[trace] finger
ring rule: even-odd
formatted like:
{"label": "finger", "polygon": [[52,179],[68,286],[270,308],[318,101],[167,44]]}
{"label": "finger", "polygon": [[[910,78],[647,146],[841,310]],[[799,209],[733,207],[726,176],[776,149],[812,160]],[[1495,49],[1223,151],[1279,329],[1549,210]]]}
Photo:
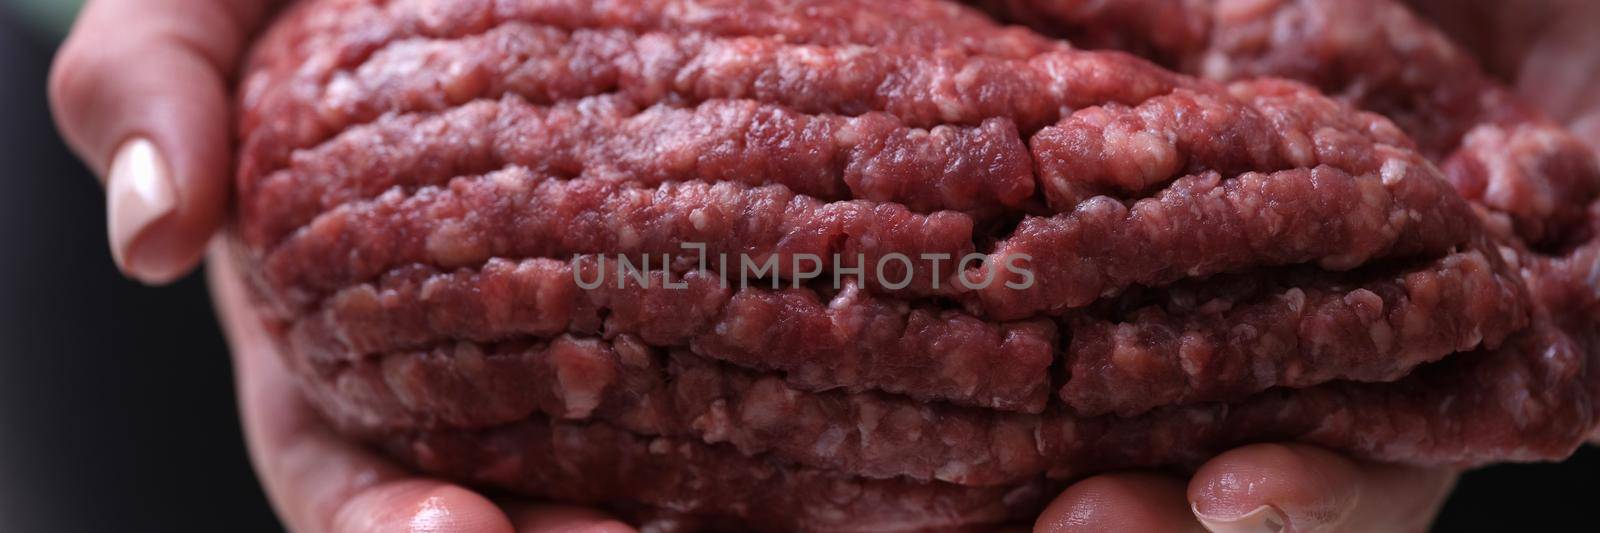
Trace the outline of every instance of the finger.
{"label": "finger", "polygon": [[1306,532],[1333,531],[1425,531],[1454,482],[1455,473],[1445,470],[1358,462],[1319,448],[1303,445],[1262,444],[1239,448],[1216,457],[1200,468],[1189,484],[1189,497],[1194,514],[1214,533],[1285,531]]}
{"label": "finger", "polygon": [[332,520],[331,531],[348,532],[384,532],[399,531],[422,532],[456,532],[469,533],[514,531],[505,514],[484,497],[467,489],[434,480],[402,479],[374,485],[358,491],[341,505]]}
{"label": "finger", "polygon": [[274,343],[250,305],[238,271],[223,244],[213,247],[207,276],[220,319],[232,350],[244,431],[251,459],[276,510],[292,531],[438,531],[511,532],[511,524],[503,512],[486,498],[449,483],[412,476],[394,464],[337,436],[305,403],[274,349]]}
{"label": "finger", "polygon": [[129,276],[147,283],[167,283],[194,267],[226,208],[230,159],[229,103],[226,78],[234,69],[247,35],[265,14],[268,0],[224,0],[200,2],[176,0],[90,1],[58,53],[52,68],[49,91],[52,110],[64,139],[107,185],[108,238],[118,266]]}
{"label": "finger", "polygon": [[1092,477],[1074,484],[1057,497],[1044,511],[1035,523],[1034,532],[1156,531],[1171,532],[1201,530],[1186,504],[1184,483],[1178,479],[1152,473],[1119,473]]}
{"label": "finger", "polygon": [[635,533],[635,529],[617,520],[597,511],[588,508],[551,504],[516,504],[506,506],[506,510],[517,533]]}

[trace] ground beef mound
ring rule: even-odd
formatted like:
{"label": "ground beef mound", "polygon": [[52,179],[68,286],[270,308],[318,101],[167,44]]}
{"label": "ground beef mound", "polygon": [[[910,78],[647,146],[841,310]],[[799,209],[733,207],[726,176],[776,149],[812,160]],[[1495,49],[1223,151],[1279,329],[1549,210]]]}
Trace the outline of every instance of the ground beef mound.
{"label": "ground beef mound", "polygon": [[[290,6],[259,40],[240,84],[237,253],[306,395],[339,428],[426,472],[538,497],[600,505],[629,518],[682,529],[899,530],[973,527],[1028,520],[1063,483],[1097,472],[1136,467],[1192,467],[1230,446],[1270,440],[1306,441],[1370,460],[1457,466],[1564,458],[1594,426],[1599,407],[1600,172],[1589,149],[1499,86],[1441,34],[1391,0],[1155,0],[914,2],[321,0]],[[739,256],[776,261],[752,283],[739,283]],[[618,268],[618,254],[648,262],[636,276]]]}

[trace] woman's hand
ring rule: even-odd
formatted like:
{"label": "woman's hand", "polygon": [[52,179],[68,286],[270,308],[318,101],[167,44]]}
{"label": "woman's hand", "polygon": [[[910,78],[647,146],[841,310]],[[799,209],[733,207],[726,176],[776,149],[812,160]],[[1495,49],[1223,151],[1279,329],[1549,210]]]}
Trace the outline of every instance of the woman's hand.
{"label": "woman's hand", "polygon": [[[88,3],[58,54],[50,80],[51,106],[63,137],[106,185],[109,242],[117,265],[127,276],[152,285],[170,282],[194,268],[228,209],[231,166],[230,82],[248,38],[272,7],[267,0],[101,0]],[[232,260],[219,254],[210,263],[209,276],[219,318],[231,345],[242,419],[253,465],[280,517],[291,530],[353,532],[378,531],[508,532],[513,531],[632,531],[625,526],[591,510],[574,507],[497,503],[460,486],[415,475],[332,432],[301,398],[249,303]]]}
{"label": "woman's hand", "polygon": [[1295,444],[1260,444],[1235,449],[1210,460],[1189,480],[1155,473],[1116,473],[1089,478],[1068,488],[1045,510],[1035,525],[1035,531],[1209,531],[1221,533],[1356,531],[1373,532],[1426,532],[1457,477],[1451,471],[1357,462],[1318,448]]}
{"label": "woman's hand", "polygon": [[[218,315],[231,346],[244,427],[254,466],[281,516],[296,531],[446,531],[450,532],[549,531],[621,532],[632,529],[592,511],[574,507],[525,505],[504,509],[474,492],[449,483],[416,476],[332,432],[301,398],[249,302],[233,259],[218,246],[209,257],[207,272]],[[1035,531],[1200,531],[1202,521],[1215,532],[1324,531],[1425,531],[1456,478],[1452,472],[1354,462],[1329,452],[1302,445],[1256,445],[1230,451],[1208,462],[1187,484],[1179,478],[1149,473],[1122,473],[1099,476],[1077,483],[1060,495],[1037,520]]]}
{"label": "woman's hand", "polygon": [[101,0],[88,2],[58,53],[51,72],[49,94],[58,129],[80,158],[101,178],[106,188],[108,232],[113,258],[125,275],[148,284],[166,284],[193,269],[210,238],[223,219],[228,205],[231,147],[229,80],[237,68],[248,38],[274,3],[266,0]]}
{"label": "woman's hand", "polygon": [[[1266,444],[1235,449],[1208,462],[1188,481],[1153,474],[1123,473],[1095,477],[1072,486],[1053,502],[1036,524],[1035,531],[1174,531],[1204,527],[1216,532],[1275,531],[1425,531],[1456,478],[1451,472],[1356,462],[1311,446]],[[1488,69],[1569,128],[1600,155],[1600,49],[1600,32],[1593,31],[1593,23],[1600,19],[1600,3],[1589,0],[1407,0],[1421,14],[1433,20],[1479,56]]]}
{"label": "woman's hand", "polygon": [[[227,211],[231,163],[229,83],[249,36],[271,8],[268,0],[102,0],[89,2],[58,56],[49,82],[52,108],[63,136],[107,186],[108,239],[117,264],[127,276],[152,284],[167,283],[192,269]],[[210,280],[219,315],[231,344],[246,436],[255,468],[281,517],[291,529],[306,531],[469,531],[624,530],[629,528],[587,509],[555,506],[502,506],[458,485],[416,476],[333,433],[301,399],[248,302],[234,265],[220,252],[211,258]],[[1311,447],[1299,445],[1256,445],[1233,450],[1210,461],[1190,481],[1148,472],[1103,475],[1077,483],[1055,500],[1038,520],[1035,530],[1179,531],[1207,527],[1215,531],[1424,530],[1455,480],[1452,472],[1360,463]],[[1600,113],[1589,119],[1576,90],[1554,100],[1578,109],[1568,118],[1578,130],[1600,132]],[[1535,65],[1520,72],[1531,79],[1564,69]],[[1525,90],[1576,89],[1569,84],[1524,83]]]}
{"label": "woman's hand", "polygon": [[585,508],[551,505],[497,503],[458,485],[416,475],[333,432],[302,398],[249,301],[234,261],[219,244],[209,256],[207,273],[218,316],[231,348],[244,432],[254,468],[285,525],[292,531],[319,532],[562,532],[611,533],[633,531],[625,525]]}

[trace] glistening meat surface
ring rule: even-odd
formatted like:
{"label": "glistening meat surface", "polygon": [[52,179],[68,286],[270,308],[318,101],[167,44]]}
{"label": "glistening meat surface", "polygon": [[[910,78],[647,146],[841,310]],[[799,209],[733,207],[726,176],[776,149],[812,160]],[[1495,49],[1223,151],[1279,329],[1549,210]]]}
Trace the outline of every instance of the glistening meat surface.
{"label": "glistening meat surface", "polygon": [[1600,170],[1578,141],[1497,85],[1439,32],[1391,1],[1035,0],[866,2],[822,1],[311,0],[289,7],[259,39],[239,86],[238,218],[232,244],[306,396],[338,427],[429,473],[544,498],[603,506],[631,519],[684,529],[883,530],[978,528],[1030,519],[1053,490],[1084,475],[1124,468],[1191,467],[1234,445],[1280,440],[1314,443],[1366,460],[1461,466],[1565,457],[1594,425],[1600,382],[1599,292]]}
{"label": "glistening meat surface", "polygon": [[1437,160],[1461,195],[1507,217],[1519,235],[1533,245],[1561,245],[1584,220],[1586,207],[1600,194],[1600,175],[1589,149],[1559,125],[1510,93],[1484,72],[1469,54],[1397,0],[1270,0],[1256,3],[1221,0],[983,0],[979,2],[1005,18],[1030,25],[1047,33],[1067,35],[1082,46],[1128,50],[1153,58],[1180,71],[1220,81],[1272,76],[1305,81],[1358,107],[1388,116],[1415,138],[1425,154]]}
{"label": "glistening meat surface", "polygon": [[523,261],[490,260],[481,270],[443,273],[425,267],[398,272],[377,283],[348,288],[327,300],[325,307],[294,324],[290,337],[297,352],[324,362],[359,360],[364,356],[424,347],[454,339],[484,342],[523,337],[548,338],[567,332],[603,336],[631,335],[658,346],[691,346],[703,356],[757,369],[782,371],[795,385],[816,391],[836,388],[884,390],[926,400],[1035,412],[1044,408],[1056,341],[1055,324],[1045,319],[996,324],[957,310],[910,304],[870,293],[849,282],[830,297],[808,288],[724,287],[720,278],[701,272],[653,272],[646,287],[632,277],[584,290],[578,281],[601,279],[605,269],[617,280],[616,265],[588,255],[573,264],[548,258]]}
{"label": "glistening meat surface", "polygon": [[478,101],[437,113],[391,115],[347,131],[312,150],[296,153],[288,167],[265,178],[243,209],[261,215],[241,231],[255,244],[273,244],[326,210],[374,196],[394,187],[410,190],[444,184],[456,176],[487,173],[514,165],[553,175],[572,176],[586,171],[605,179],[657,184],[672,181],[729,181],[753,184],[773,183],[825,201],[856,198],[901,203],[919,213],[946,209],[992,214],[1006,208],[1021,208],[1032,196],[1034,185],[1027,149],[1010,120],[994,117],[975,126],[940,126],[930,129],[909,128],[892,116],[876,112],[854,117],[801,114],[783,107],[742,100],[713,100],[688,109],[662,104],[642,109],[614,97],[591,97],[552,106],[535,106],[515,95],[496,100]]}

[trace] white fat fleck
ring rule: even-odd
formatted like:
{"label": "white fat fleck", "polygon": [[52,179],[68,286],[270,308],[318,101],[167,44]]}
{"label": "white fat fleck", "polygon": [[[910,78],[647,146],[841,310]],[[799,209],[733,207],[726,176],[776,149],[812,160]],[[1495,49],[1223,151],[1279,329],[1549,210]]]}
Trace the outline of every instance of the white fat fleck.
{"label": "white fat fleck", "polygon": [[695,208],[690,214],[689,218],[694,228],[698,231],[706,231],[708,227],[708,218],[704,209],[702,208]]}
{"label": "white fat fleck", "polygon": [[1399,182],[1409,170],[1409,165],[1403,160],[1399,158],[1390,158],[1384,162],[1381,168],[1382,183],[1386,186],[1391,186]]}
{"label": "white fat fleck", "polygon": [[[852,283],[847,285],[829,302],[829,311],[840,311],[848,309],[861,299],[860,290],[858,285]],[[835,315],[840,313],[829,313]]]}
{"label": "white fat fleck", "polygon": [[953,81],[957,89],[964,92],[981,83],[982,78],[980,69],[974,64],[970,64],[963,68],[954,77]]}
{"label": "white fat fleck", "polygon": [[1307,136],[1300,132],[1295,131],[1285,134],[1282,138],[1282,144],[1285,157],[1296,166],[1304,167],[1311,166],[1315,163],[1314,144]]}
{"label": "white fat fleck", "polygon": [[1303,310],[1305,301],[1305,294],[1301,288],[1292,288],[1285,292],[1284,298],[1292,312],[1298,313]]}
{"label": "white fat fleck", "polygon": [[425,302],[432,301],[439,291],[445,290],[446,284],[444,281],[438,278],[430,278],[424,282],[419,293],[419,300]]}
{"label": "white fat fleck", "polygon": [[619,223],[616,227],[616,232],[619,243],[623,248],[635,248],[642,240],[637,231],[631,226]]}
{"label": "white fat fleck", "polygon": [[1201,342],[1197,333],[1189,332],[1182,337],[1179,352],[1179,357],[1180,365],[1185,374],[1189,376],[1198,376],[1203,367],[1197,357],[1196,349],[1201,349],[1199,345]]}
{"label": "white fat fleck", "polygon": [[1214,79],[1227,79],[1232,78],[1231,73],[1233,69],[1232,61],[1228,58],[1226,54],[1219,52],[1209,52],[1203,57],[1201,70],[1202,74],[1201,78]]}
{"label": "white fat fleck", "polygon": [[860,131],[853,124],[840,128],[835,132],[834,137],[836,144],[843,146],[853,146],[859,143],[861,139]]}
{"label": "white fat fleck", "polygon": [[324,101],[329,103],[325,106],[330,109],[338,108],[342,104],[350,103],[358,99],[361,87],[349,76],[342,74],[334,77],[326,86],[324,90]]}
{"label": "white fat fleck", "polygon": [[499,188],[504,189],[510,192],[522,192],[528,189],[529,181],[524,179],[526,170],[519,167],[515,167],[504,171],[495,172],[489,175],[489,179]]}
{"label": "white fat fleck", "polygon": [[427,252],[439,263],[446,266],[457,266],[470,263],[477,257],[486,254],[479,243],[469,237],[469,230],[461,222],[451,221],[442,224],[429,234],[425,244]]}
{"label": "white fat fleck", "polygon": [[679,20],[683,21],[687,24],[694,23],[701,23],[713,20],[720,11],[710,9],[698,2],[683,2],[665,4],[664,8],[675,15],[667,20]]}
{"label": "white fat fleck", "polygon": [[935,103],[941,113],[943,120],[953,122],[960,121],[963,114],[964,107],[960,101],[952,96],[947,94],[942,93],[935,98]]}
{"label": "white fat fleck", "polygon": [[1463,339],[1463,343],[1461,349],[1465,350],[1480,344],[1483,338],[1482,325],[1476,325],[1468,336]]}
{"label": "white fat fleck", "polygon": [[956,461],[951,461],[940,466],[934,473],[934,477],[939,480],[954,483],[959,483],[971,474],[972,465],[964,462]]}

